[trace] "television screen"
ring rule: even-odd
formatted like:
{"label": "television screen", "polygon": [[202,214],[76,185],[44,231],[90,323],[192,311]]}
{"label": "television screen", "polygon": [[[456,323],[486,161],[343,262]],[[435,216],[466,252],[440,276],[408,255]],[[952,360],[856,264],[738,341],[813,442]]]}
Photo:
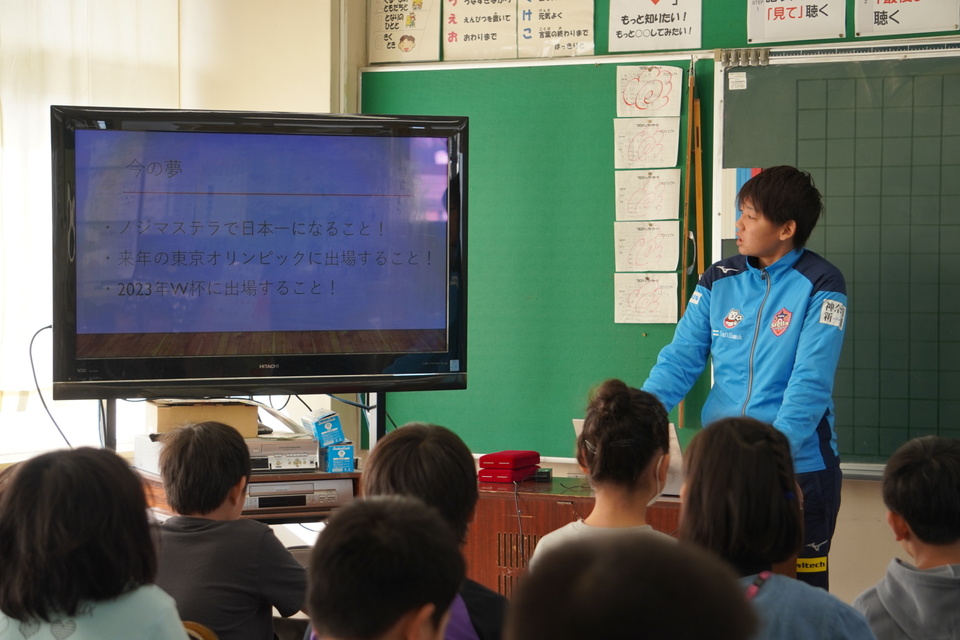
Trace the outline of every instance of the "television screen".
{"label": "television screen", "polygon": [[466,386],[466,118],[264,113],[53,106],[52,115],[54,292],[54,398],[193,397],[460,388]]}

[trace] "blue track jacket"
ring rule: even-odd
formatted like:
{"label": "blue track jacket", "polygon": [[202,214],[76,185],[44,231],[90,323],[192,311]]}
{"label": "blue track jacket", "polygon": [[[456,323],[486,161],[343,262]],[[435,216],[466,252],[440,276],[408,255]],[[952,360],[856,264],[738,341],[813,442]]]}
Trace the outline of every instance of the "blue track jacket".
{"label": "blue track jacket", "polygon": [[833,382],[844,336],[847,299],[842,272],[818,255],[802,248],[792,251],[766,269],[753,266],[745,256],[739,255],[713,264],[702,276],[677,327],[673,341],[663,348],[642,389],[656,395],[670,411],[688,392],[712,356],[714,381],[701,415],[704,426],[720,418],[745,415],[774,425],[789,438],[796,473],[821,470],[840,464],[834,427]]}

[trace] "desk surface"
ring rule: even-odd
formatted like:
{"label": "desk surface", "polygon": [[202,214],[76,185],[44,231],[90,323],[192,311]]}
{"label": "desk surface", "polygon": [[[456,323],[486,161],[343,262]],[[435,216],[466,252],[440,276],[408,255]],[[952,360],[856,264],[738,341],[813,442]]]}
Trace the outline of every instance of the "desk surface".
{"label": "desk surface", "polygon": [[[480,494],[517,493],[529,497],[540,496],[561,498],[565,496],[573,498],[587,498],[593,500],[593,491],[588,480],[584,478],[554,477],[548,482],[538,482],[531,480],[526,480],[519,484],[509,483],[495,483],[483,482],[479,483]],[[663,495],[658,498],[657,503],[679,503],[678,496]]]}

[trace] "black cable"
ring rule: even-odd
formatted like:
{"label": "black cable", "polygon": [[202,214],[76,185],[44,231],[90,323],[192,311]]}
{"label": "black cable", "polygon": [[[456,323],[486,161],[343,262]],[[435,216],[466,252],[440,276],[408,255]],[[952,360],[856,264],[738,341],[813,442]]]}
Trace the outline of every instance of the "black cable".
{"label": "black cable", "polygon": [[52,325],[48,325],[37,330],[31,339],[29,344],[28,353],[31,370],[37,392],[42,404],[55,427],[69,448],[74,448],[57,422],[45,401],[38,382],[33,357],[33,344],[38,334],[45,329],[52,329]]}
{"label": "black cable", "polygon": [[366,411],[368,411],[376,407],[373,405],[368,405],[341,398],[332,394],[325,394],[329,397],[345,404],[360,408]]}
{"label": "black cable", "polygon": [[396,423],[387,411],[384,411],[384,413],[387,418],[392,425],[394,430],[398,428],[398,426]]}
{"label": "black cable", "polygon": [[[292,396],[288,394],[283,404],[279,407],[275,407],[273,404],[272,395],[268,396],[269,406],[274,409],[278,411],[283,411],[289,403]],[[253,400],[252,396],[250,399]]]}
{"label": "black cable", "polygon": [[522,513],[520,505],[519,497],[521,482],[514,481],[514,495],[516,512],[518,527],[518,547],[520,558],[520,567],[527,567],[526,551],[522,523]]}
{"label": "black cable", "polygon": [[309,412],[313,412],[312,407],[306,403],[300,395],[295,395],[295,396],[300,402],[308,411]]}

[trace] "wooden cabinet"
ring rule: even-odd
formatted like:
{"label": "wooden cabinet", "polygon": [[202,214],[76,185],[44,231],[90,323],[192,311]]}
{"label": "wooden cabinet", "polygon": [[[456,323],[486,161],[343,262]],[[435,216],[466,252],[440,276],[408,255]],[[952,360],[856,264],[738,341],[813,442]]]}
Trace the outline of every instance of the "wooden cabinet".
{"label": "wooden cabinet", "polygon": [[[480,495],[474,519],[469,530],[465,547],[468,577],[508,597],[512,595],[515,582],[525,573],[527,560],[542,536],[576,519],[587,517],[593,506],[593,494],[586,480],[573,478],[555,478],[548,482],[527,481],[519,485],[486,483],[480,483]],[[679,500],[663,498],[647,510],[648,522],[658,530],[675,536],[679,519]]]}

